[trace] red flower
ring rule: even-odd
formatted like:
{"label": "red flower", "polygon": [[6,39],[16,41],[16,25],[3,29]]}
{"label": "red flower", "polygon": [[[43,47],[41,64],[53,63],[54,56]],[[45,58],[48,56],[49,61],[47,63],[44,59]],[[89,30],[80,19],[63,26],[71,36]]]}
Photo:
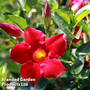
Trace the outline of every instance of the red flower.
{"label": "red flower", "polygon": [[[70,7],[73,11],[77,12],[78,10],[84,6],[84,4],[87,4],[89,0],[71,0]],[[83,1],[84,1],[84,2],[83,3]]]}
{"label": "red flower", "polygon": [[17,27],[11,24],[4,23],[0,23],[0,28],[2,29],[7,33],[12,36],[19,37],[23,37],[23,31]]}
{"label": "red flower", "polygon": [[37,80],[35,81],[27,81],[29,82],[34,86],[41,77],[42,75],[45,78],[50,78],[59,77],[62,73],[67,71],[65,67],[63,65],[57,58],[59,58],[64,55],[65,49],[65,42],[63,38],[63,34],[59,34],[51,37],[45,40],[45,35],[40,31],[33,28],[27,28],[24,32],[24,37],[25,41],[23,42],[21,42],[15,45],[12,49],[10,55],[10,59],[14,61],[22,64],[21,68],[20,69],[21,74],[22,78],[29,78]]}

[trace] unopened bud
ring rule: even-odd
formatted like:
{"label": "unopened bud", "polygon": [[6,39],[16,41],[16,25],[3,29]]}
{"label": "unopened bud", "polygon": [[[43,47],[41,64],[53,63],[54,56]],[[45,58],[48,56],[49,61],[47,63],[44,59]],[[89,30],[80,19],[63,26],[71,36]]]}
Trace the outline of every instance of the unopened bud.
{"label": "unopened bud", "polygon": [[0,23],[0,28],[2,29],[7,33],[12,36],[19,37],[19,38],[23,38],[24,36],[24,32],[22,30],[15,26],[11,24],[4,23]]}
{"label": "unopened bud", "polygon": [[44,16],[48,18],[51,17],[51,13],[50,8],[47,2],[47,0],[45,5],[44,12]]}

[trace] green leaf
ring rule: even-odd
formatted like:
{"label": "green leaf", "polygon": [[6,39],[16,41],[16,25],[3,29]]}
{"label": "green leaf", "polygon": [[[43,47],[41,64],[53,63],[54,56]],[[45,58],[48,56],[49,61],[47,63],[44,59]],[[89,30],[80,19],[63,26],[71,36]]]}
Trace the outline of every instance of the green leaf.
{"label": "green leaf", "polygon": [[12,13],[8,12],[4,12],[3,15],[14,15]]}
{"label": "green leaf", "polygon": [[80,22],[86,15],[90,14],[90,10],[88,10],[84,12],[78,16],[75,17],[76,21],[76,24]]}
{"label": "green leaf", "polygon": [[52,9],[58,9],[58,4],[56,3],[52,4],[49,4],[51,10]]}
{"label": "green leaf", "polygon": [[76,25],[87,15],[90,14],[90,5],[87,5],[85,6],[78,11],[75,15]]}
{"label": "green leaf", "polygon": [[20,65],[19,65],[12,61],[10,61],[9,63],[8,61],[7,68],[8,70],[16,73],[20,74]]}
{"label": "green leaf", "polygon": [[78,74],[77,78],[78,76],[78,79],[87,79],[89,76],[89,70],[86,68],[85,68]]}
{"label": "green leaf", "polygon": [[84,64],[84,60],[83,57],[80,61],[79,58],[72,67],[71,72],[73,74],[77,74],[81,72],[83,68]]}
{"label": "green leaf", "polygon": [[81,45],[81,46],[77,48],[76,53],[77,56],[81,56],[85,57],[86,55],[90,54],[90,42],[88,42],[86,43]]}
{"label": "green leaf", "polygon": [[74,15],[77,17],[83,13],[85,11],[90,10],[90,5],[85,5],[85,6],[78,10],[76,14]]}
{"label": "green leaf", "polygon": [[88,34],[90,33],[90,30],[86,24],[85,24],[81,21],[76,25],[81,26],[83,26],[83,28],[82,28],[85,33]]}
{"label": "green leaf", "polygon": [[60,9],[55,9],[54,11],[61,17],[69,24],[70,24],[70,19],[68,15],[67,13],[66,15],[66,12]]}
{"label": "green leaf", "polygon": [[53,4],[57,3],[57,1],[55,0],[48,0],[48,3]]}
{"label": "green leaf", "polygon": [[61,17],[57,14],[55,13],[53,13],[52,16],[53,19],[58,26],[68,37],[68,38],[73,39],[75,38],[73,34],[70,32],[69,27],[66,21]]}
{"label": "green leaf", "polygon": [[41,1],[42,0],[32,0],[34,1],[30,0],[26,0],[26,4],[31,8],[31,7],[36,5],[37,3]]}
{"label": "green leaf", "polygon": [[38,81],[34,87],[35,90],[37,89],[40,90],[44,90],[47,84],[48,84],[48,80],[42,77],[41,77],[39,81]]}
{"label": "green leaf", "polygon": [[23,9],[26,2],[26,0],[18,0],[20,4],[22,7]]}
{"label": "green leaf", "polygon": [[24,29],[27,28],[27,23],[25,19],[19,16],[9,15],[8,15],[10,20],[17,24],[22,28],[20,29]]}
{"label": "green leaf", "polygon": [[10,35],[5,32],[4,30],[0,29],[0,34],[1,32],[4,36],[4,38],[10,38]]}
{"label": "green leaf", "polygon": [[78,31],[75,37],[78,39],[79,39],[82,29],[82,26],[81,26]]}
{"label": "green leaf", "polygon": [[2,81],[2,78],[5,78],[6,80],[7,76],[7,64],[5,64],[1,66],[0,69],[0,86],[2,86],[2,82],[5,83],[5,81]]}

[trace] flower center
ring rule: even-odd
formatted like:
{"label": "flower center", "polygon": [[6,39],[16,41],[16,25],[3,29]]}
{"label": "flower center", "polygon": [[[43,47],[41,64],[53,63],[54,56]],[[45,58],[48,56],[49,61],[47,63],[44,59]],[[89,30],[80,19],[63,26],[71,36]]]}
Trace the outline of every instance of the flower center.
{"label": "flower center", "polygon": [[45,60],[46,56],[46,52],[42,49],[37,49],[33,54],[33,60],[36,62],[43,62]]}

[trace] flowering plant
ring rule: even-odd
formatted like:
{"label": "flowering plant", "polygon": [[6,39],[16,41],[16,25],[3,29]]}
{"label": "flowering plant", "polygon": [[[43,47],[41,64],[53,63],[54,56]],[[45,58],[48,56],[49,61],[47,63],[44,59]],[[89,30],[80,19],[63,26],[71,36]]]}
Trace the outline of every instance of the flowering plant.
{"label": "flowering plant", "polygon": [[[30,0],[18,0],[18,2],[14,0],[14,1],[9,0],[9,1],[10,2],[1,0],[0,13],[1,14],[0,19],[0,90],[6,90],[10,89],[17,90],[67,90],[83,90],[87,88],[87,90],[89,90],[90,88],[89,84],[90,82],[90,28],[90,4],[89,0],[41,0],[33,0],[33,2]],[[7,7],[3,7],[4,4]]]}

